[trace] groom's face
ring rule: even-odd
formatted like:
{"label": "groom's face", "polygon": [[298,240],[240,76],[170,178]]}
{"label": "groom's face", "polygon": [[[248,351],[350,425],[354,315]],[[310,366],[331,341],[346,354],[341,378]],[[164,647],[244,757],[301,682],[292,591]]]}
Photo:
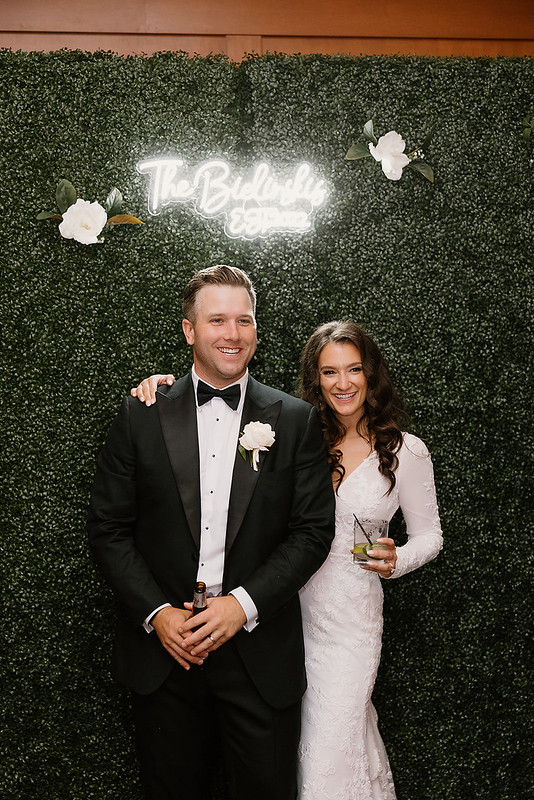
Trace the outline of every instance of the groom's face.
{"label": "groom's face", "polygon": [[256,349],[256,325],[251,300],[246,289],[241,287],[212,285],[207,285],[201,288],[197,295],[193,320],[183,320],[182,326],[187,341],[193,348],[195,370],[201,379],[218,388],[223,388],[242,377]]}

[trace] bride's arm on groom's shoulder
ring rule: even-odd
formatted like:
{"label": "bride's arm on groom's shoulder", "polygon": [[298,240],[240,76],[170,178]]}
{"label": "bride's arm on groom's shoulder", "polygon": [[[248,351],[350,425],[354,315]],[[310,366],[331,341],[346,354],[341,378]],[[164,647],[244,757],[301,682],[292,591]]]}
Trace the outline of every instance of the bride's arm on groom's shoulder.
{"label": "bride's arm on groom's shoulder", "polygon": [[158,386],[165,384],[171,386],[175,381],[175,377],[171,374],[155,374],[140,382],[137,387],[135,387],[130,390],[130,395],[137,398],[139,400],[149,406],[156,402],[156,394]]}

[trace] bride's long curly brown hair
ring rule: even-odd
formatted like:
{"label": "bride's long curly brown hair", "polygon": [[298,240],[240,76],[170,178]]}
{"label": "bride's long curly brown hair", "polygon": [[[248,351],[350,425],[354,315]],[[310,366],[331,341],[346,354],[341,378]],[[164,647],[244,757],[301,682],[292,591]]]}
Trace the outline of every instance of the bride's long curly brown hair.
{"label": "bride's long curly brown hair", "polygon": [[365,438],[378,454],[380,473],[388,479],[390,484],[388,495],[393,489],[396,482],[395,472],[398,466],[397,453],[402,443],[401,424],[407,424],[409,420],[404,404],[398,395],[378,346],[362,327],[351,320],[330,322],[320,326],[309,338],[302,353],[300,374],[299,395],[317,409],[328,453],[329,463],[335,486],[339,486],[345,475],[345,469],[341,463],[342,451],[338,448],[348,430],[324,400],[321,390],[318,364],[320,353],[326,344],[347,342],[352,344],[360,351],[363,372],[367,380],[367,392],[363,414],[357,425],[358,433]]}

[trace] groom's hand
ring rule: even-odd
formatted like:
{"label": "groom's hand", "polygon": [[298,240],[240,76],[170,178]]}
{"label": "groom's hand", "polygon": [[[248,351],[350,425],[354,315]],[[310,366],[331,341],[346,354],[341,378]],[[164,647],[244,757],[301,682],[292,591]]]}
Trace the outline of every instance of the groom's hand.
{"label": "groom's hand", "polygon": [[190,611],[169,606],[162,609],[152,618],[151,623],[164,647],[169,653],[184,669],[189,670],[191,664],[201,665],[204,659],[199,655],[207,656],[207,653],[200,648],[198,655],[189,653],[183,646],[184,639],[183,635],[179,632],[186,622],[192,615]]}
{"label": "groom's hand", "polygon": [[[188,650],[191,656],[199,656],[214,651],[231,638],[243,627],[247,620],[246,615],[241,605],[233,595],[227,595],[208,599],[208,609],[189,619],[179,630],[184,635],[183,647]],[[192,603],[185,603],[186,609],[192,608]]]}

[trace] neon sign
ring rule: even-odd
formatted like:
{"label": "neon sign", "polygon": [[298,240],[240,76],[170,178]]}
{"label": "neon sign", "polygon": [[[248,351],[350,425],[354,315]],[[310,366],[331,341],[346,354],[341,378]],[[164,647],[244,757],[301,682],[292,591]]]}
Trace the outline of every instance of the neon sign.
{"label": "neon sign", "polygon": [[226,161],[219,159],[207,160],[195,168],[189,168],[180,157],[162,157],[144,160],[137,164],[138,173],[150,175],[148,210],[151,215],[159,215],[163,208],[171,204],[192,202],[197,213],[208,219],[220,216],[225,216],[225,233],[232,238],[253,239],[259,237],[265,237],[274,232],[305,232],[311,229],[315,212],[325,201],[327,194],[325,182],[314,174],[312,167],[306,162],[297,165],[292,172],[284,177],[276,176],[267,163],[260,163],[247,172],[237,173]]}

